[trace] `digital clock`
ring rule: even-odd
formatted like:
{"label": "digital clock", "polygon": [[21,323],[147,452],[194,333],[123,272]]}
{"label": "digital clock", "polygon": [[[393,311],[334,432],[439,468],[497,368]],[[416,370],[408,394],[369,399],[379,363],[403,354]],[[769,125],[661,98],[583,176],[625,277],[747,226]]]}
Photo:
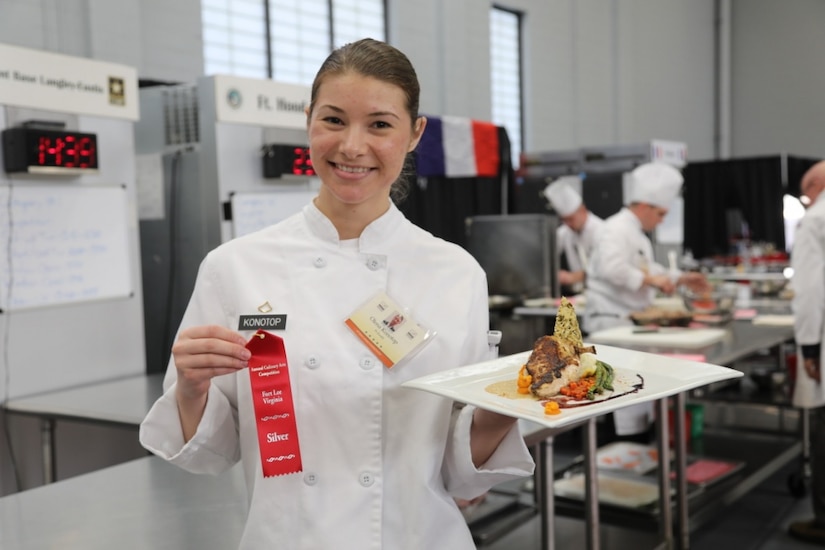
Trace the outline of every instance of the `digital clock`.
{"label": "digital clock", "polygon": [[310,156],[310,151],[308,147],[298,145],[268,144],[263,147],[263,174],[265,178],[279,178],[285,175],[300,176],[316,176]]}
{"label": "digital clock", "polygon": [[32,126],[22,126],[7,129],[2,132],[4,168],[7,173],[16,173],[70,175],[97,172],[99,168],[97,142],[96,134]]}

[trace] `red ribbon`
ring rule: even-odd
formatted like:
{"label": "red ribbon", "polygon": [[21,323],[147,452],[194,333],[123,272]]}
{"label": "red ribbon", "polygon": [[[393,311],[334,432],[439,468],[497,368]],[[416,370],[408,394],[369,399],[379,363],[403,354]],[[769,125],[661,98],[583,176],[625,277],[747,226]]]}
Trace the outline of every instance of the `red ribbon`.
{"label": "red ribbon", "polygon": [[288,367],[283,339],[265,331],[259,330],[252,337],[246,346],[252,353],[248,363],[263,475],[268,477],[302,472],[302,465]]}

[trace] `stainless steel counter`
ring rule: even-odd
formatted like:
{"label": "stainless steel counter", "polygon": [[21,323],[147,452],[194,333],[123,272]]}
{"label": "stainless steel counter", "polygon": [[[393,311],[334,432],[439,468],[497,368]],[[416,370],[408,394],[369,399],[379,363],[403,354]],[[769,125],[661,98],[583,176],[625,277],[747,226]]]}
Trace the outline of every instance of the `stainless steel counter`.
{"label": "stainless steel counter", "polygon": [[726,333],[722,340],[706,346],[685,348],[674,346],[660,346],[638,345],[629,344],[622,347],[653,353],[684,353],[705,355],[705,362],[719,365],[732,367],[735,362],[762,350],[773,348],[793,339],[794,335],[793,326],[755,325],[749,321],[732,321],[718,328],[724,329]]}
{"label": "stainless steel counter", "polygon": [[156,457],[148,457],[0,498],[0,547],[4,550],[37,550],[70,549],[97,550],[125,549],[180,550],[184,549],[223,550],[237,548],[247,513],[246,490],[240,465],[219,476],[191,474]]}
{"label": "stainless steel counter", "polygon": [[162,393],[163,374],[153,374],[128,377],[104,382],[8,400],[3,406],[7,414],[27,415],[39,418],[41,423],[41,441],[43,457],[43,477],[45,483],[52,483],[56,478],[56,462],[55,431],[58,420],[65,419],[111,425],[138,426],[153,404]]}

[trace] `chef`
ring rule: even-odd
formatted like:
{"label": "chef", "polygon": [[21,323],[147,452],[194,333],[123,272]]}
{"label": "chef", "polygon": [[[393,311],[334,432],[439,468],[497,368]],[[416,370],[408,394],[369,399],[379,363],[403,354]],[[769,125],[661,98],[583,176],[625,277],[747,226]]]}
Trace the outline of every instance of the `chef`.
{"label": "chef", "polygon": [[561,177],[553,181],[543,192],[553,209],[558,215],[562,222],[557,229],[557,250],[565,257],[567,269],[560,269],[558,273],[559,284],[575,293],[583,291],[589,258],[593,248],[598,230],[605,221],[588,210],[577,190],[582,187],[581,177],[571,175]]}
{"label": "chef", "polygon": [[[306,110],[308,141],[321,188],[302,210],[262,230],[225,242],[204,257],[174,345],[163,391],[140,426],[140,441],[148,451],[192,473],[216,474],[242,463],[248,498],[248,512],[239,547],[245,550],[277,548],[283,550],[349,549],[365,550],[476,549],[471,532],[454,499],[473,499],[498,484],[531,475],[534,464],[514,418],[403,386],[407,380],[490,359],[487,278],[471,254],[414,226],[390,198],[404,190],[400,172],[425,131],[426,119],[418,114],[420,86],[412,64],[402,52],[384,42],[363,38],[332,51],[317,73]],[[248,318],[265,322],[268,331],[251,332]]]}
{"label": "chef", "polygon": [[822,381],[823,348],[822,342],[825,337],[825,192],[825,160],[810,168],[803,177],[800,186],[803,201],[807,201],[807,210],[795,234],[791,258],[793,273],[791,284],[794,291],[793,306],[795,337],[798,348],[799,365],[797,371],[792,401],[794,406],[811,410],[811,470],[813,519],[792,522],[788,528],[790,536],[825,546],[825,472],[823,464],[825,460],[825,385]]}
{"label": "chef", "polygon": [[[631,172],[626,206],[606,220],[599,232],[590,261],[584,318],[584,328],[589,334],[613,327],[632,324],[629,314],[650,307],[657,293],[672,294],[680,284],[696,290],[704,290],[708,286],[705,276],[699,273],[685,273],[669,269],[655,261],[651,241],[647,234],[653,231],[664,219],[669,209],[679,194],[683,183],[683,177],[677,169],[665,163],[652,162],[639,166]],[[653,407],[651,402],[620,409],[614,415],[617,436],[625,436],[647,433],[653,420]]]}

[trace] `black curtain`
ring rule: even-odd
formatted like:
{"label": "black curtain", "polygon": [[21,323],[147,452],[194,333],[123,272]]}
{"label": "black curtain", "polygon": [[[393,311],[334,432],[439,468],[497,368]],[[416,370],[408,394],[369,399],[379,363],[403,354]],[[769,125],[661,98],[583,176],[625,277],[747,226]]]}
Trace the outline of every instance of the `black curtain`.
{"label": "black curtain", "polygon": [[749,228],[750,241],[773,243],[777,250],[784,250],[785,244],[783,209],[784,190],[782,172],[782,160],[780,156],[770,156],[727,160],[689,163],[684,170],[684,247],[692,252],[699,259],[732,253],[728,220],[731,212],[739,212]]}
{"label": "black curtain", "polygon": [[502,190],[508,187],[514,176],[511,158],[511,145],[505,129],[498,127],[500,165],[499,174],[494,177],[473,177],[461,178],[439,177],[414,177],[410,183],[408,197],[398,205],[399,209],[414,223],[437,236],[466,248],[466,218],[479,215],[502,214]]}
{"label": "black curtain", "polygon": [[788,156],[787,161],[787,182],[786,193],[798,198],[800,195],[800,186],[801,180],[807,170],[822,159],[803,157]]}

